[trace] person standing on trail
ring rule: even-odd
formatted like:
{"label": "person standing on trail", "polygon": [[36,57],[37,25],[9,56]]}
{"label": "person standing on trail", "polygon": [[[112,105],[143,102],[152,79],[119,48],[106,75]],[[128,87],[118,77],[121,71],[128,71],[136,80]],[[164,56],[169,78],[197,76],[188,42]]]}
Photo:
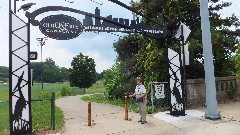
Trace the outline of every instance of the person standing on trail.
{"label": "person standing on trail", "polygon": [[131,95],[128,96],[131,97],[136,97],[136,103],[138,104],[139,112],[141,117],[139,121],[137,122],[141,122],[141,124],[147,123],[146,118],[146,103],[147,105],[146,91],[145,87],[142,83],[142,79],[139,77],[137,77],[136,80],[137,85],[135,89],[135,93]]}

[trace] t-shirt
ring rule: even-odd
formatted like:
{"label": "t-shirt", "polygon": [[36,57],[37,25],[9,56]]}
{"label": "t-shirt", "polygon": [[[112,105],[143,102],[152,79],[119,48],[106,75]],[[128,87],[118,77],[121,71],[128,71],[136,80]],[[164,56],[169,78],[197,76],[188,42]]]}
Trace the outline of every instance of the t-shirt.
{"label": "t-shirt", "polygon": [[137,85],[135,89],[135,94],[137,95],[141,95],[142,93],[146,93],[146,89],[145,89],[144,85],[140,84],[142,85]]}

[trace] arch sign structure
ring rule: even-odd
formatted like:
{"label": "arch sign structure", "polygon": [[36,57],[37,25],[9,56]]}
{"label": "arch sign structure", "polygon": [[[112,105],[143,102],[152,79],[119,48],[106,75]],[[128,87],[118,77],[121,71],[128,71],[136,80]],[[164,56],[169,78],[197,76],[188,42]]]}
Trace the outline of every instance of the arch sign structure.
{"label": "arch sign structure", "polygon": [[[160,25],[155,21],[134,10],[118,0],[108,0],[131,11],[147,19],[156,24],[154,28],[140,21],[139,18],[135,20],[131,20],[123,18],[115,18],[111,15],[104,17],[100,16],[100,9],[96,8],[95,10],[95,14],[85,12],[78,9],[60,6],[48,6],[40,8],[30,13],[27,10],[25,14],[28,19],[28,22],[24,22],[16,13],[16,0],[9,0],[9,77],[9,101],[10,107],[9,111],[10,117],[10,135],[16,135],[30,133],[32,132],[31,101],[31,92],[30,57],[30,25],[38,26],[40,30],[45,36],[58,40],[69,40],[78,37],[83,32],[119,32],[131,34],[132,33],[138,33],[158,39],[166,38],[166,28]],[[171,105],[170,109],[171,115],[185,115],[184,99],[182,87],[182,79],[177,77],[182,74],[181,71],[181,64],[176,65],[176,63],[181,63],[181,58],[177,57],[179,53],[173,52],[170,49],[169,53],[174,53],[174,57],[169,57],[169,73],[172,81],[169,82],[169,86],[171,91]],[[81,21],[73,17],[63,14],[58,14],[50,15],[40,20],[36,20],[36,17],[41,14],[53,11],[65,11],[83,15],[86,17]],[[12,1],[14,1],[14,8],[12,8]]]}

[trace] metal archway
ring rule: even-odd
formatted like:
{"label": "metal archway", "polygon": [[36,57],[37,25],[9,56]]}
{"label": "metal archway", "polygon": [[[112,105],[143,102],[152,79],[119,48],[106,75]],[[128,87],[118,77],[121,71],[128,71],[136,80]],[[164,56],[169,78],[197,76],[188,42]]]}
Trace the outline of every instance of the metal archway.
{"label": "metal archway", "polygon": [[[10,122],[10,134],[13,135],[23,134],[32,132],[31,104],[31,86],[30,63],[30,24],[37,26],[41,25],[41,21],[36,20],[35,17],[43,13],[51,11],[65,11],[85,15],[85,19],[86,23],[83,23],[83,27],[91,26],[94,25],[90,23],[92,18],[95,18],[98,23],[99,24],[95,24],[97,28],[94,29],[90,28],[84,30],[87,31],[110,32],[137,33],[138,33],[157,39],[166,38],[166,31],[165,27],[160,26],[157,22],[151,19],[146,17],[148,19],[157,24],[157,28],[155,29],[141,22],[136,22],[136,20],[132,20],[130,24],[128,19],[107,17],[103,17],[97,13],[101,11],[96,8],[97,12],[94,14],[85,12],[80,10],[67,7],[57,6],[49,6],[40,8],[32,12],[26,12],[26,17],[28,18],[28,22],[26,23],[13,12],[11,6],[11,0],[10,0],[9,5],[9,45],[9,100],[10,108],[9,106]],[[184,107],[179,110],[174,109],[175,103],[171,107],[171,111],[172,115],[182,115],[186,113]],[[122,3],[122,4],[115,0],[108,0],[119,5],[140,15],[145,16],[138,12],[131,9]],[[176,81],[175,86],[178,82],[182,87],[181,79],[178,79],[175,74],[172,76]],[[169,70],[173,73],[181,71],[179,65],[178,70],[174,71],[169,66]],[[184,104],[184,100],[179,100],[180,104]],[[109,30],[104,28],[107,27],[114,28]],[[180,98],[184,99],[183,94]],[[170,94],[173,95],[172,89]],[[104,22],[100,22],[101,19]],[[137,25],[130,25],[135,24]],[[168,59],[171,60],[171,58]]]}

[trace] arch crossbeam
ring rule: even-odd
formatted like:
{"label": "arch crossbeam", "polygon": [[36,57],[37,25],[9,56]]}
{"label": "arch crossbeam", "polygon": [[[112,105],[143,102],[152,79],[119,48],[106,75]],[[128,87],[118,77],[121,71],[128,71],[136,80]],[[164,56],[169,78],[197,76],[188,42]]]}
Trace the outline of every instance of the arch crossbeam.
{"label": "arch crossbeam", "polygon": [[[105,26],[104,25],[100,23],[97,27],[101,27],[101,28],[93,30],[86,27],[85,31],[89,31],[108,32],[113,32],[132,33],[139,33],[156,39],[160,39],[165,38],[165,36],[163,28],[158,27],[158,29],[154,29],[147,25],[141,22],[141,23],[135,21],[136,24],[135,25],[131,24],[129,26],[129,20],[127,19],[119,18],[120,21],[120,19],[123,20],[128,21],[128,23],[124,23],[124,21],[120,22],[119,20],[118,22],[118,18],[113,18],[113,20],[111,15],[110,15],[107,17],[103,17],[98,14],[94,14],[86,12],[80,10],[67,7],[57,6],[46,6],[48,7],[43,7],[36,10],[31,13],[30,12],[26,12],[26,17],[29,18],[32,25],[37,26],[39,25],[39,21],[35,19],[37,16],[46,12],[53,11],[67,11],[83,15],[85,15],[85,17],[98,19],[99,21],[102,20],[105,22]],[[106,30],[101,29],[103,27],[106,27],[111,25],[112,26],[117,29],[108,30],[104,29]],[[84,26],[92,26],[89,24],[85,24],[83,23]],[[97,7],[96,10],[99,10],[100,13],[100,11]],[[130,21],[133,22],[134,22],[134,20]]]}

